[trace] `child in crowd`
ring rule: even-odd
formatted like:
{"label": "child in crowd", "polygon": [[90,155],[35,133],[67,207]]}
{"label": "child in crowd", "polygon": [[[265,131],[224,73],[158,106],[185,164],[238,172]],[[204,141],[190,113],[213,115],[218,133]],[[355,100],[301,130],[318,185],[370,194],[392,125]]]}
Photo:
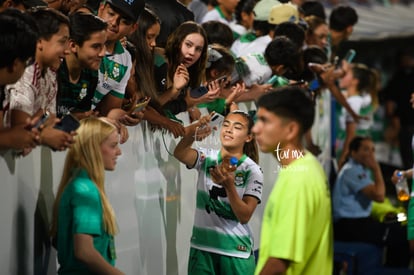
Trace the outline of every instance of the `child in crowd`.
{"label": "child in crowd", "polygon": [[51,233],[56,243],[58,254],[58,259],[60,266],[57,274],[124,274],[114,267],[116,255],[114,236],[117,232],[117,228],[114,211],[105,192],[105,170],[110,171],[115,170],[116,159],[122,153],[118,146],[119,136],[116,127],[105,120],[93,117],[82,120],[74,143],[66,157],[63,173],[54,204]]}
{"label": "child in crowd", "polygon": [[177,122],[168,118],[164,113],[159,98],[162,89],[156,85],[154,70],[156,59],[161,58],[159,55],[155,55],[156,39],[159,35],[161,24],[160,20],[154,12],[148,8],[145,8],[138,20],[138,28],[133,34],[129,36],[129,40],[135,45],[137,54],[136,56],[135,77],[138,92],[143,97],[149,97],[150,101],[144,114],[144,119],[151,123],[154,126],[164,128],[173,134],[175,138],[184,135],[184,126]]}
{"label": "child in crowd", "polygon": [[255,16],[254,12],[253,10],[256,4],[257,0],[241,0],[237,5],[235,10],[235,14],[236,24],[233,25],[232,28],[234,32],[235,36],[235,38],[238,38],[243,35],[247,33],[249,33],[253,31],[253,24]]}
{"label": "child in crowd", "polygon": [[[258,160],[258,154],[255,140],[251,130],[254,123],[252,119],[247,113],[237,110],[230,113],[225,117],[220,133],[221,149],[217,150],[199,148],[194,150],[191,146],[195,140],[194,136],[208,128],[207,124],[210,117],[200,119],[200,127],[187,132],[174,151],[174,156],[189,168],[198,169],[197,198],[197,206],[191,241],[190,257],[188,268],[188,274],[199,274],[203,273],[216,274],[252,274],[255,267],[255,260],[252,252],[253,246],[252,235],[248,223],[256,207],[260,202],[263,183],[263,175],[260,168],[257,164]],[[232,157],[238,158],[237,167],[234,172],[222,170],[217,164],[221,164],[223,160]]]}
{"label": "child in crowd", "polygon": [[107,34],[107,24],[100,18],[90,14],[81,13],[77,12],[70,16],[70,38],[69,42],[70,52],[65,58],[58,71],[59,88],[57,100],[57,113],[59,117],[63,116],[70,112],[79,119],[98,114],[92,110],[92,100],[97,86],[98,78],[98,71],[101,61],[105,54],[105,45]]}
{"label": "child in crowd", "polygon": [[[53,128],[56,109],[57,80],[55,71],[59,68],[63,59],[68,53],[69,27],[69,21],[67,17],[55,10],[47,8],[38,8],[30,13],[35,20],[39,31],[39,37],[37,42],[35,62],[26,68],[22,77],[15,83],[6,87],[7,92],[6,103],[6,121],[11,127],[26,124],[28,119],[41,116],[44,114],[50,114],[49,119],[40,132],[40,138],[39,142],[56,150],[64,150],[73,143],[73,137],[74,133],[69,133]],[[22,153],[26,154],[31,150]]]}
{"label": "child in crowd", "polygon": [[106,47],[107,52],[101,63],[98,74],[98,85],[93,99],[93,103],[100,115],[105,116],[114,108],[121,108],[127,84],[130,77],[130,72],[132,68],[132,62],[130,54],[124,49],[119,40],[135,31],[137,27],[137,21],[141,12],[144,8],[144,0],[127,1],[119,0],[109,0],[101,4],[98,11],[98,16],[104,20],[108,25]]}
{"label": "child in crowd", "polygon": [[202,26],[206,33],[209,45],[214,44],[219,44],[223,46],[229,50],[231,46],[234,40],[233,41],[232,31],[229,26],[221,22],[217,21],[209,21],[204,23],[203,22]]}
{"label": "child in crowd", "polygon": [[300,70],[301,58],[300,50],[297,45],[288,38],[284,36],[276,37],[266,48],[264,54],[250,54],[236,58],[236,65],[237,75],[245,84],[249,88],[249,92],[239,98],[240,101],[252,100],[256,99],[272,87],[277,87],[286,85],[290,82],[284,75],[288,73],[293,74],[297,74]]}
{"label": "child in crowd", "polygon": [[290,73],[300,72],[301,58],[301,53],[296,44],[291,40],[284,36],[280,36],[275,38],[266,48],[264,55],[265,58],[274,75],[282,76],[289,72]]}
{"label": "child in crowd", "polygon": [[327,47],[326,46],[328,58],[331,61],[333,61],[337,53],[341,43],[349,38],[353,32],[354,25],[358,22],[358,15],[354,7],[343,5],[339,5],[333,8],[329,16],[329,31]]}
{"label": "child in crowd", "polygon": [[234,31],[233,27],[237,24],[236,20],[235,19],[235,13],[236,7],[239,1],[240,0],[222,0],[217,2],[217,4],[212,10],[208,11],[202,19],[201,22],[202,23],[209,21],[218,21],[226,24]]}
{"label": "child in crowd", "polygon": [[256,54],[258,53],[263,54],[266,48],[275,36],[274,34],[274,30],[276,26],[284,22],[299,23],[299,15],[296,6],[290,3],[278,4],[271,6],[269,6],[273,4],[269,1],[265,1],[265,4],[258,3],[259,7],[263,5],[267,6],[269,10],[259,11],[264,14],[260,17],[267,15],[267,22],[263,22],[263,26],[259,24],[259,29],[255,29],[256,31],[256,39],[249,41],[244,41],[243,36],[241,39],[237,40],[233,44],[231,49],[237,57],[242,56],[250,54]]}
{"label": "child in crowd", "polygon": [[213,82],[209,89],[208,93],[198,98],[194,98],[190,96],[189,90],[199,87],[204,81],[204,74],[207,58],[207,38],[205,32],[199,24],[192,22],[185,22],[178,27],[169,37],[165,50],[165,56],[167,60],[168,67],[167,76],[167,85],[165,91],[160,97],[160,102],[166,110],[172,114],[176,114],[188,110],[191,118],[196,121],[200,115],[199,111],[192,106],[204,102],[212,101],[219,96],[219,88],[217,83]]}
{"label": "child in crowd", "polygon": [[205,14],[215,6],[210,3],[215,2],[217,1],[207,0],[192,0],[187,6],[188,9],[193,12],[194,16],[194,21],[198,23],[203,23],[201,22]]}
{"label": "child in crowd", "polygon": [[305,22],[307,23],[308,27],[306,31],[306,37],[305,41],[307,46],[315,45],[320,47],[325,50],[328,45],[328,39],[329,29],[328,25],[324,19],[314,16],[307,16],[309,17],[305,17]]}
{"label": "child in crowd", "polygon": [[208,46],[208,56],[206,68],[206,81],[210,82],[222,78],[219,80],[220,90],[220,97],[211,102],[199,104],[198,107],[206,107],[209,113],[215,111],[216,113],[225,114],[229,111],[230,104],[238,98],[241,94],[245,92],[245,88],[244,84],[237,83],[233,86],[231,86],[231,75],[233,71],[235,62],[233,57],[227,49],[220,45],[216,44],[213,44]]}
{"label": "child in crowd", "polygon": [[19,80],[25,71],[25,67],[29,65],[35,57],[36,47],[36,43],[38,36],[36,25],[33,19],[28,14],[12,9],[8,9],[0,14],[0,107],[0,149],[11,149],[21,150],[35,147],[39,141],[38,133],[35,129],[31,130],[34,125],[36,120],[27,119],[24,124],[8,128],[3,128],[3,114],[4,86],[8,84],[12,84]]}

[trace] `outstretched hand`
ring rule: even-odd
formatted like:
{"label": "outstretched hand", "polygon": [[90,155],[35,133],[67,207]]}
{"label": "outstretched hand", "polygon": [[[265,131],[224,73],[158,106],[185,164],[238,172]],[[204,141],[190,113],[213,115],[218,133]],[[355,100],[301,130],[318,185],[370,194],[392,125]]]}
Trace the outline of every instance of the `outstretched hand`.
{"label": "outstretched hand", "polygon": [[184,64],[180,64],[177,68],[174,74],[173,84],[177,92],[178,92],[185,87],[186,87],[189,81],[189,73],[187,69]]}

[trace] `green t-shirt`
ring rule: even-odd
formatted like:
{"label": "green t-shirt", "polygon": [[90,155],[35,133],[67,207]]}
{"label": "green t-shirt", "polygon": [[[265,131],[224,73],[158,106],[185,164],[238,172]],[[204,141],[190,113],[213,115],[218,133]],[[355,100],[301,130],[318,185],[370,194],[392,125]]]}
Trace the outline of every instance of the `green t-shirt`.
{"label": "green t-shirt", "polygon": [[217,113],[222,114],[224,115],[225,109],[225,99],[223,98],[218,98],[214,100],[215,101],[200,104],[196,106],[201,108],[206,107],[209,113],[213,112],[213,111]]}
{"label": "green t-shirt", "polygon": [[112,265],[115,265],[115,250],[113,237],[104,231],[102,205],[98,188],[90,178],[85,170],[81,170],[74,174],[73,180],[68,184],[62,194],[59,206],[57,241],[58,259],[60,266],[58,274],[92,274],[83,263],[76,259],[74,255],[74,234],[79,233],[92,235],[95,249],[103,256],[106,261]]}
{"label": "green t-shirt", "polygon": [[289,275],[298,274],[332,274],[333,262],[333,237],[330,193],[328,183],[322,168],[316,158],[311,153],[306,152],[305,156],[299,158],[286,167],[280,167],[278,178],[268,199],[263,217],[261,233],[261,241],[258,261],[255,274],[259,274],[269,257],[289,260],[291,262],[285,274]]}
{"label": "green t-shirt", "polygon": [[71,111],[76,112],[85,112],[91,110],[92,106],[92,99],[94,95],[97,85],[98,79],[98,72],[88,69],[82,69],[80,77],[77,83],[71,83],[69,79],[69,73],[65,59],[58,70],[58,81],[59,85],[57,99],[57,115],[61,117]]}

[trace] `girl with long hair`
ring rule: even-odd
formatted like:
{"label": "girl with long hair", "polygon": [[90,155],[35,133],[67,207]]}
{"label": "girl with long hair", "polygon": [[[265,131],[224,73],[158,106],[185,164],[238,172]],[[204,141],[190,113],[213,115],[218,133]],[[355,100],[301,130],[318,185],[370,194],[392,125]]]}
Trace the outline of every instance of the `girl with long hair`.
{"label": "girl with long hair", "polygon": [[170,119],[165,115],[161,105],[159,97],[163,88],[157,85],[156,78],[154,74],[154,68],[156,60],[159,56],[155,54],[156,40],[160,32],[161,22],[158,16],[150,9],[146,7],[139,17],[137,30],[127,39],[135,46],[136,56],[135,70],[134,77],[130,80],[133,81],[132,86],[136,87],[139,97],[149,97],[150,101],[144,114],[144,119],[151,123],[153,129],[157,129],[158,127],[165,128],[174,135],[174,137],[182,136],[184,133],[184,127],[179,123]]}
{"label": "girl with long hair", "polygon": [[304,19],[308,26],[305,33],[305,42],[307,46],[310,46],[315,45],[323,49],[327,48],[328,42],[328,37],[329,29],[328,25],[325,20],[316,16],[312,15],[308,16]]}
{"label": "girl with long hair", "polygon": [[373,123],[373,114],[378,105],[377,84],[377,76],[372,69],[363,64],[353,63],[345,70],[345,75],[341,79],[339,84],[341,88],[345,90],[345,94],[348,103],[356,114],[369,118],[367,119],[361,119],[360,121],[356,122],[351,115],[342,108],[342,113],[339,117],[339,128],[337,144],[337,150],[339,157],[338,166],[342,167],[346,160],[347,155],[350,142],[356,135],[370,135],[370,130]]}
{"label": "girl with long hair", "polygon": [[114,267],[116,256],[114,242],[114,236],[117,232],[117,228],[113,209],[105,192],[105,170],[111,171],[115,169],[117,157],[122,153],[118,146],[119,140],[119,135],[116,127],[102,118],[91,117],[81,120],[81,124],[77,131],[75,142],[69,150],[66,157],[63,173],[54,204],[51,234],[56,244],[60,267],[57,273],[62,274],[124,274]]}
{"label": "girl with long hair", "polygon": [[207,59],[207,37],[203,28],[199,24],[189,21],[182,24],[169,36],[165,50],[165,56],[167,63],[167,76],[165,81],[166,85],[165,91],[160,97],[160,102],[163,106],[164,110],[174,115],[188,110],[192,119],[195,120],[200,117],[200,113],[195,110],[194,106],[200,103],[212,101],[219,96],[219,85],[215,81],[208,86],[208,92],[202,96],[198,98],[191,97],[189,91],[198,87],[205,82],[205,71]]}
{"label": "girl with long hair", "polygon": [[[258,164],[258,151],[255,139],[251,130],[254,124],[253,119],[246,113],[237,109],[225,117],[220,132],[220,138],[221,146],[220,150],[208,149],[203,148],[193,149],[192,145],[195,140],[195,135],[199,137],[198,132],[203,132],[211,129],[208,125],[209,116],[201,118],[199,122],[200,127],[187,132],[175,149],[174,156],[189,168],[198,170],[196,213],[191,241],[190,257],[188,268],[188,274],[200,274],[208,272],[212,274],[254,274],[255,260],[252,252],[253,246],[253,240],[251,230],[248,223],[256,207],[260,203],[263,181],[263,174]],[[222,170],[223,162],[232,157],[237,158],[236,171]]]}

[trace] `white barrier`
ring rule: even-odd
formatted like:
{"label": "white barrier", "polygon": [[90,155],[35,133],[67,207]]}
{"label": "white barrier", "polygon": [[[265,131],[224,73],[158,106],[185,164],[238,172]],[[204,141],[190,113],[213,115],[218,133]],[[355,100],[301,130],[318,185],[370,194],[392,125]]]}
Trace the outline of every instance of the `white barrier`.
{"label": "white barrier", "polygon": [[[151,132],[145,122],[138,126],[129,128],[130,137],[127,143],[121,146],[122,152],[115,172],[106,173],[106,190],[114,208],[120,232],[116,237],[117,259],[117,266],[127,274],[186,274],[190,239],[195,209],[196,179],[196,172],[187,169],[166,151],[173,152],[177,141],[167,134],[163,135],[160,131]],[[38,147],[27,157],[14,159],[11,152],[3,152],[0,157],[0,223],[2,235],[0,239],[0,264],[3,274],[56,274],[56,252],[50,245],[47,233],[51,219],[53,202],[62,171],[65,153],[51,152],[48,148]],[[269,191],[275,178],[276,164],[271,156],[260,156],[268,168],[264,170],[271,171],[265,180],[265,194]],[[264,204],[260,204],[251,222],[258,247],[259,227]]]}
{"label": "white barrier", "polygon": [[[116,265],[127,274],[158,275],[186,275],[189,250],[189,244],[194,216],[196,187],[196,172],[188,169],[168,153],[173,152],[177,141],[168,134],[163,135],[161,131],[152,132],[144,121],[138,126],[129,128],[130,137],[127,143],[121,145],[122,152],[115,171],[106,174],[106,190],[116,214],[120,232],[116,237],[117,261]],[[52,152],[47,148],[37,148],[27,157],[14,159],[11,152],[0,153],[0,227],[2,234],[0,238],[0,260],[1,274],[19,275],[32,274],[38,275],[57,274],[56,251],[51,247],[47,233],[51,219],[52,206],[63,168],[65,153]],[[264,172],[264,185],[262,202],[257,208],[250,222],[254,235],[256,250],[259,244],[260,225],[265,203],[276,179],[279,166],[273,156],[260,154],[260,165]],[[329,108],[323,105],[317,115],[319,123],[313,127],[317,129],[328,127],[323,134],[325,144],[320,144],[321,138],[316,139],[325,152],[320,155],[329,157],[329,126],[325,117],[330,115]],[[246,110],[254,108],[249,104],[242,104],[239,108]],[[187,113],[180,116],[186,125],[189,123]],[[330,100],[328,95],[324,100]]]}

